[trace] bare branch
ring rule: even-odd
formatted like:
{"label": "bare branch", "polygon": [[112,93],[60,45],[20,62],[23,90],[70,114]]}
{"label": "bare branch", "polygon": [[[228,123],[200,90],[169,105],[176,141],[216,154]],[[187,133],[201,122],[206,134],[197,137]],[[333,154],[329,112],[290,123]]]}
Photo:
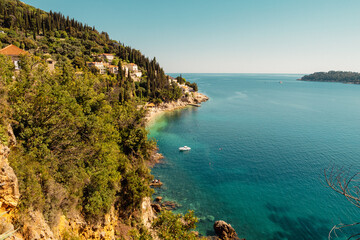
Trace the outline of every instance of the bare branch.
{"label": "bare branch", "polygon": [[[360,225],[360,222],[355,222],[357,223],[348,224],[344,224],[340,223],[340,224],[334,226],[329,233],[328,238],[329,240],[331,239],[331,235],[333,232],[336,237],[338,237],[338,236],[336,232],[337,230],[341,230],[341,229],[354,226],[359,225]],[[349,237],[348,240],[349,240],[354,237],[356,236],[360,236],[360,232],[359,234],[356,234]]]}
{"label": "bare branch", "polygon": [[[333,166],[326,169],[324,169],[325,182],[327,186],[334,190],[334,191],[343,195],[347,198],[347,200],[360,209],[360,172],[353,174],[350,173],[350,169],[338,168]],[[360,222],[349,224],[345,224],[341,223],[333,227],[330,231],[328,237],[329,240],[332,238],[332,234],[333,235],[338,238],[337,231],[341,231],[345,228],[351,227],[355,226],[360,225]],[[360,239],[360,233],[349,236],[348,240]]]}
{"label": "bare branch", "polygon": [[345,170],[342,168],[337,169],[334,167],[329,168],[324,170],[325,181],[327,185],[335,191],[345,196],[351,203],[360,208],[360,187],[354,184],[356,184],[360,182],[360,172],[358,172],[352,175],[349,174],[349,170]]}

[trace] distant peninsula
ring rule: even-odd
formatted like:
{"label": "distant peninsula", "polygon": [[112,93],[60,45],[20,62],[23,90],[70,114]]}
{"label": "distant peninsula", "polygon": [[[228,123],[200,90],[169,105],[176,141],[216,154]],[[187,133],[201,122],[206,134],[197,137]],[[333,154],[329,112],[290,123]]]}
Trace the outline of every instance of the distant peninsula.
{"label": "distant peninsula", "polygon": [[350,84],[360,84],[360,73],[356,72],[344,71],[330,71],[328,72],[316,72],[312,74],[306,75],[299,79],[297,80],[304,81],[308,81],[327,82],[338,82]]}

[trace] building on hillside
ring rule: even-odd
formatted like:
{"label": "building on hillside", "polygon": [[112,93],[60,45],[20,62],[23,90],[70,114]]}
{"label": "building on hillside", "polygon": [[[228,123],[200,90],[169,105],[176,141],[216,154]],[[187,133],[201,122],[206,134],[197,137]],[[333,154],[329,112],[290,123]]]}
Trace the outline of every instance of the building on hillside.
{"label": "building on hillside", "polygon": [[20,57],[21,55],[25,55],[29,54],[28,52],[21,49],[11,44],[11,45],[8,46],[0,50],[0,54],[7,55],[5,56],[10,56],[15,66],[15,70],[19,70],[20,69],[19,64]]}
{"label": "building on hillside", "polygon": [[109,65],[109,72],[113,74],[118,74],[119,71],[117,70],[119,69],[118,66],[113,65]]}
{"label": "building on hillside", "polygon": [[136,72],[135,71],[134,75],[139,78],[141,78],[142,74],[142,72],[140,71]]}
{"label": "building on hillside", "polygon": [[87,64],[89,68],[93,66],[97,68],[99,70],[99,74],[106,74],[107,72],[106,65],[105,67],[104,63],[100,62],[87,62]]}
{"label": "building on hillside", "polygon": [[56,60],[55,62],[53,59],[49,58],[47,60],[46,58],[46,62],[48,67],[51,72],[53,72],[55,69]]}
{"label": "building on hillside", "polygon": [[155,104],[154,103],[150,103],[146,105],[146,108],[155,108]]}
{"label": "building on hillside", "polygon": [[128,76],[129,69],[127,65],[123,65],[122,68],[125,73],[125,76]]}
{"label": "building on hillside", "polygon": [[179,85],[179,87],[183,90],[181,91],[185,94],[186,93],[194,92],[193,88],[190,87],[185,85]]}
{"label": "building on hillside", "polygon": [[137,65],[133,63],[129,63],[128,65],[127,63],[127,67],[128,67],[130,71],[134,72],[138,72],[138,66]]}
{"label": "building on hillside", "polygon": [[170,76],[167,76],[168,78],[169,83],[173,82],[177,83],[177,79],[174,78]]}
{"label": "building on hillside", "polygon": [[140,72],[137,65],[133,63],[128,63],[130,64],[126,64],[126,66],[128,69],[128,71],[130,71],[132,79],[133,78],[135,78],[135,81],[139,81],[142,75],[142,74],[141,70]]}
{"label": "building on hillside", "polygon": [[97,56],[105,60],[107,60],[107,62],[111,63],[114,59],[116,57],[112,54],[104,53]]}

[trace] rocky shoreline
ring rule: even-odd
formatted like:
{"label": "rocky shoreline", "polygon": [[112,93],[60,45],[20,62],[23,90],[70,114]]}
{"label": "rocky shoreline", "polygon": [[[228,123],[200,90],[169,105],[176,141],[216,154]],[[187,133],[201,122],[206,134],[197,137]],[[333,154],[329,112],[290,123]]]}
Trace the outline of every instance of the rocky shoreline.
{"label": "rocky shoreline", "polygon": [[209,100],[209,97],[201,93],[195,92],[188,96],[188,97],[184,96],[178,100],[176,101],[166,103],[162,103],[152,108],[149,108],[146,117],[146,122],[147,126],[151,125],[155,120],[157,118],[166,112],[171,111],[178,109],[184,108],[188,106],[193,106]]}

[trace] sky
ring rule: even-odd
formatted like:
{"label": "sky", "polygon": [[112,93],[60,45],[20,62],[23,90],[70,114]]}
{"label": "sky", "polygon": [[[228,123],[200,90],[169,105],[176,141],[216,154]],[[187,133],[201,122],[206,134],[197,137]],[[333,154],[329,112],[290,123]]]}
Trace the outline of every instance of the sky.
{"label": "sky", "polygon": [[155,57],[167,73],[308,73],[333,70],[354,71],[360,72],[360,15],[358,11],[360,7],[360,0],[171,0],[108,0],[104,1],[86,0],[23,0],[23,2],[44,10],[60,12],[90,26],[95,26],[98,31],[108,32],[111,38],[137,49],[150,58]]}

